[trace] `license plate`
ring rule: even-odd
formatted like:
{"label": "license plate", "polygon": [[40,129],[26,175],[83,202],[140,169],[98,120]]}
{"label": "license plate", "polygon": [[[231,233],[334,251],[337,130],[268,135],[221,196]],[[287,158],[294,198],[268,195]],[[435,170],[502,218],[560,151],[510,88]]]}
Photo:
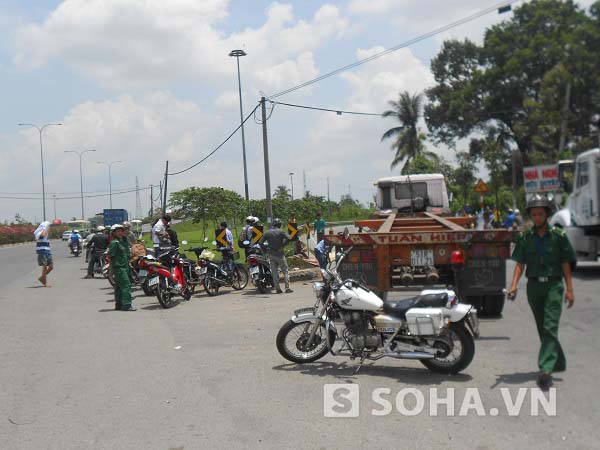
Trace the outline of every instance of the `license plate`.
{"label": "license plate", "polygon": [[139,277],[143,277],[147,276],[147,271],[145,270],[139,270],[138,275]]}
{"label": "license plate", "polygon": [[159,278],[157,277],[153,277],[153,278],[149,280],[148,285],[150,287],[157,285],[158,285],[159,281]]}
{"label": "license plate", "polygon": [[411,250],[411,266],[434,266],[434,259],[433,250]]}
{"label": "license plate", "polygon": [[258,274],[259,272],[259,268],[257,267],[253,267],[251,268],[250,269],[250,274]]}

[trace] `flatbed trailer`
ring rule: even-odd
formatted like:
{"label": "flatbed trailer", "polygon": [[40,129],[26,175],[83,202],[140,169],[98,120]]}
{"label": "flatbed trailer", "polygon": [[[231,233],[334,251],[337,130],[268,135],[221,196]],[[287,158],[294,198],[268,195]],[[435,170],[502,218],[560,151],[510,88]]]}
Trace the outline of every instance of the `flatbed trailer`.
{"label": "flatbed trailer", "polygon": [[[345,237],[342,233],[325,236],[326,244],[344,247],[354,247],[340,268],[342,275],[347,278],[356,278],[385,298],[393,291],[418,289],[423,287],[452,286],[456,289],[461,301],[475,305],[484,315],[499,315],[502,311],[505,297],[503,291],[506,285],[506,261],[510,256],[510,245],[516,236],[516,232],[500,229],[475,230],[471,228],[473,219],[469,217],[444,217],[427,212],[411,216],[404,216],[400,214],[381,214],[371,219],[355,221],[356,230]],[[460,250],[465,260],[461,270],[455,271],[451,263],[451,254]]]}

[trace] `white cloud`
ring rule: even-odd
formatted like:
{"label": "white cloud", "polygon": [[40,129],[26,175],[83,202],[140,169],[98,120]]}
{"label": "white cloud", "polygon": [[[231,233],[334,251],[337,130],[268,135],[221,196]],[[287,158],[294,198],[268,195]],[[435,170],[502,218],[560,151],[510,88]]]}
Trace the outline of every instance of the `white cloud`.
{"label": "white cloud", "polygon": [[364,0],[352,0],[349,4],[348,8],[351,13],[358,15],[383,14],[388,12],[395,6],[400,5],[408,2],[399,0],[372,0],[368,1]]}
{"label": "white cloud", "polygon": [[19,67],[29,69],[40,67],[55,59],[60,59],[79,72],[111,89],[154,88],[180,81],[219,84],[223,75],[232,76],[231,58],[227,55],[232,48],[245,48],[251,57],[243,59],[245,79],[261,89],[270,90],[317,73],[312,54],[324,39],[339,37],[349,25],[336,6],[322,5],[309,21],[295,19],[292,6],[274,3],[267,9],[265,23],[257,28],[250,28],[227,36],[221,29],[223,20],[228,16],[228,0],[197,1],[190,0],[65,0],[42,24],[32,23],[20,28],[14,35],[16,54],[14,60]]}

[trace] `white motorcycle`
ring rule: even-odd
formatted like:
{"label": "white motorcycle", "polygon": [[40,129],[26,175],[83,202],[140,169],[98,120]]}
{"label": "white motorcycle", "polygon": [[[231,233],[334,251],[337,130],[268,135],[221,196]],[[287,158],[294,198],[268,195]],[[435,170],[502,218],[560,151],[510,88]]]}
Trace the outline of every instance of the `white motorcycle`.
{"label": "white motorcycle", "polygon": [[445,374],[455,374],[467,368],[473,358],[475,350],[474,337],[478,335],[478,324],[476,313],[471,305],[461,304],[452,289],[425,290],[415,297],[399,301],[385,302],[372,291],[355,280],[342,280],[337,270],[346,255],[351,252],[352,246],[333,260],[323,272],[324,282],[313,283],[317,300],[314,307],[297,310],[289,321],[281,327],[276,340],[279,353],[288,360],[297,364],[313,362],[330,353],[335,356],[345,356],[360,360],[359,370],[365,360],[376,360],[386,357],[419,360],[430,370]]}

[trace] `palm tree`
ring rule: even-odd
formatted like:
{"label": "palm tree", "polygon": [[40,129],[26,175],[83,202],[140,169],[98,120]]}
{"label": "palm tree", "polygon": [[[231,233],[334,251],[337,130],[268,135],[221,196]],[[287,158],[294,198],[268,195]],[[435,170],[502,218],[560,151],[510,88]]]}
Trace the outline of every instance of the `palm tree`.
{"label": "palm tree", "polygon": [[418,127],[418,121],[423,105],[423,99],[421,94],[412,95],[407,91],[400,93],[398,101],[390,101],[389,103],[392,109],[384,112],[382,116],[387,117],[393,116],[398,118],[400,122],[400,126],[394,127],[386,131],[381,138],[382,141],[389,138],[395,138],[392,148],[395,152],[394,158],[391,164],[392,169],[404,162],[402,170],[403,174],[408,171],[410,165],[410,161],[417,156],[422,155],[438,160],[438,156],[434,153],[425,150],[424,142],[426,138],[425,134],[420,131]]}

